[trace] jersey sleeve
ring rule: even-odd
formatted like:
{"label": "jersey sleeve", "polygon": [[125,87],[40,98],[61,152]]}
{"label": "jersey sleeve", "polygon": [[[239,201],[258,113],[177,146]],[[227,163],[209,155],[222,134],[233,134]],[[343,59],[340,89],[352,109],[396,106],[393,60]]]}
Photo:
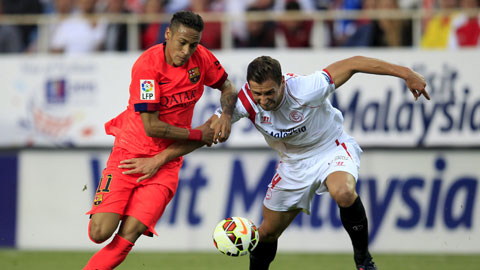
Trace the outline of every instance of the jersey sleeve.
{"label": "jersey sleeve", "polygon": [[134,65],[132,68],[131,82],[130,87],[130,104],[133,104],[136,112],[157,111],[160,97],[160,94],[157,79],[158,76],[147,59],[141,57]]}
{"label": "jersey sleeve", "polygon": [[[248,93],[248,84],[244,84],[246,85],[239,91],[237,100],[233,114],[231,119],[232,123],[236,122],[242,118],[249,118],[254,124],[255,120],[255,116],[257,112],[253,100]],[[218,107],[215,113],[219,118],[222,113],[221,107]]]}
{"label": "jersey sleeve", "polygon": [[325,68],[324,70],[315,72],[309,75],[305,76],[295,76],[288,78],[288,88],[289,94],[293,95],[296,100],[303,105],[314,106],[318,106],[322,104],[335,89],[332,77]]}
{"label": "jersey sleeve", "polygon": [[220,88],[228,77],[228,75],[218,60],[207,48],[201,47],[202,54],[205,67],[207,71],[205,77],[204,84],[213,88]]}

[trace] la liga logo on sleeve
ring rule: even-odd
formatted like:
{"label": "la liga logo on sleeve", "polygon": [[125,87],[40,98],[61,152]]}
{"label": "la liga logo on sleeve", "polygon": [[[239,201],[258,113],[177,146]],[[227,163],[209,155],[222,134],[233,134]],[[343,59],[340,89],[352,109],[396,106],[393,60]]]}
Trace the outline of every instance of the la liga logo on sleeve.
{"label": "la liga logo on sleeve", "polygon": [[155,85],[154,80],[140,80],[140,100],[154,100],[155,98]]}

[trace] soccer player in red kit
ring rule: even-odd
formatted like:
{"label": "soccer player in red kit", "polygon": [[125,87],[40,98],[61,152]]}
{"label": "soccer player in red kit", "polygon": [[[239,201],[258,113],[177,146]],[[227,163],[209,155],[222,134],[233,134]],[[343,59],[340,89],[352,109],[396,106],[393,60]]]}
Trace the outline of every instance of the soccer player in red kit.
{"label": "soccer player in red kit", "polygon": [[[91,215],[88,233],[91,240],[96,243],[101,243],[110,238],[120,223],[120,228],[111,242],[93,256],[83,270],[113,269],[124,260],[138,238],[143,234],[152,236],[155,232],[154,227],[175,193],[178,183],[182,157],[177,158],[159,168],[146,162],[140,169],[141,174],[124,174],[126,168],[136,165],[120,164],[121,160],[154,157],[176,141],[195,141],[209,145],[226,140],[230,133],[232,112],[237,99],[237,94],[233,85],[227,78],[227,74],[214,55],[199,43],[203,29],[203,21],[200,16],[189,11],[181,11],[174,14],[165,35],[165,43],[154,46],[143,53],[137,60],[132,68],[129,103],[127,109],[115,118],[105,124],[106,133],[115,136],[114,145],[95,195],[92,208],[87,214]],[[197,128],[191,130],[191,123],[195,104],[203,94],[204,85],[219,89],[221,93],[220,103],[226,113],[219,123],[211,126],[209,121]]]}

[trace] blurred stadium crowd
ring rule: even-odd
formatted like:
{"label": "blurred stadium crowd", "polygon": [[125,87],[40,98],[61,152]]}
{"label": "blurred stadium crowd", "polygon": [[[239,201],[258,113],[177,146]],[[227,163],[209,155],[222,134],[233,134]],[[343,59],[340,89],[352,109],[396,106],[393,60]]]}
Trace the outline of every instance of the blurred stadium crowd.
{"label": "blurred stadium crowd", "polygon": [[[303,19],[294,18],[287,20],[232,20],[228,26],[229,36],[225,36],[225,21],[207,19],[201,43],[210,49],[224,49],[222,38],[231,38],[231,48],[275,48],[284,47],[309,48],[319,44],[323,47],[412,47],[419,46],[426,49],[455,49],[463,47],[480,47],[480,33],[479,0],[226,0],[0,0],[0,53],[34,53],[40,51],[38,46],[41,34],[46,36],[46,52],[71,54],[106,51],[144,50],[155,44],[163,42],[165,29],[172,13],[187,9],[204,14],[221,14],[229,16],[244,16],[250,12],[274,12],[293,11],[289,14],[305,14]],[[415,28],[412,24],[415,16],[385,16],[381,18],[368,15],[392,11],[422,12],[420,39],[416,44],[413,40]],[[26,14],[40,15],[44,18],[55,18],[54,23],[48,23],[47,30],[40,31],[40,24],[11,22],[8,18]],[[358,11],[357,16],[322,20],[314,20],[307,16],[317,12],[340,11]],[[153,20],[133,20],[136,30],[133,36],[130,32],[133,18],[144,18],[150,16]],[[109,20],[114,15],[128,15],[125,20]],[[133,37],[135,46],[131,46]]]}

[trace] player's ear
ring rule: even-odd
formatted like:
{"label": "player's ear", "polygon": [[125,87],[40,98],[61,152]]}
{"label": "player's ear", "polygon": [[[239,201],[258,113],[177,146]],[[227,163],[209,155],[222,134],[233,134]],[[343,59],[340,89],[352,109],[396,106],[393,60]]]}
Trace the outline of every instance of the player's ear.
{"label": "player's ear", "polygon": [[172,35],[170,27],[167,27],[164,36],[165,34],[165,40],[168,41],[171,37]]}

